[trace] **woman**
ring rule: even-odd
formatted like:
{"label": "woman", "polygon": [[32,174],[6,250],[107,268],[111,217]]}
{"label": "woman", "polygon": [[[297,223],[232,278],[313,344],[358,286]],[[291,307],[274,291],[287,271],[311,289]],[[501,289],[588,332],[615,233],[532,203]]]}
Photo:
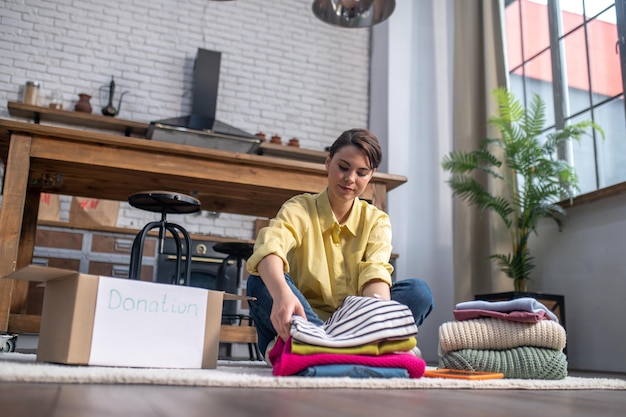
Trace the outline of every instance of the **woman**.
{"label": "woman", "polygon": [[276,336],[288,340],[292,314],[304,317],[313,324],[320,325],[338,308],[347,296],[362,296],[393,300],[409,306],[419,327],[433,308],[432,293],[424,281],[417,279],[402,280],[392,285],[391,276],[393,268],[389,262],[391,254],[391,227],[388,214],[359,198],[372,178],[382,159],[382,152],[377,139],[369,130],[353,129],[342,133],[331,147],[325,164],[328,172],[328,187],[320,194],[304,194],[296,196],[285,202],[274,219],[259,232],[252,255],[247,261],[247,268],[250,275],[247,282],[247,295],[257,299],[250,302],[250,311],[257,328],[259,349],[265,353]]}

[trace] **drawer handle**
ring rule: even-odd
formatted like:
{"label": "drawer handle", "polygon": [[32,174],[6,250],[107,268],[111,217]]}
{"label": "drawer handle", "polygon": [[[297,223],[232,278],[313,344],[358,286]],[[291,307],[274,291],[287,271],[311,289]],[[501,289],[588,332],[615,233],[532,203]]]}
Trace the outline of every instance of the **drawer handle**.
{"label": "drawer handle", "polygon": [[116,239],[114,245],[114,250],[117,252],[121,252],[128,253],[130,252],[132,247],[132,243],[130,240],[122,239]]}
{"label": "drawer handle", "polygon": [[48,267],[48,264],[49,260],[44,258],[33,258],[31,262],[32,264],[40,266]]}
{"label": "drawer handle", "polygon": [[112,271],[111,275],[112,277],[121,278],[128,278],[129,276],[129,266],[115,265],[113,266],[112,267]]}
{"label": "drawer handle", "polygon": [[[223,258],[205,257],[193,257],[192,255],[192,262],[210,263],[221,264],[222,264],[224,260]],[[178,258],[174,255],[168,255],[166,260],[174,260],[174,261]],[[227,265],[232,265],[236,262],[233,260],[229,260]],[[185,261],[186,260],[186,256],[182,255],[184,256],[181,256],[181,261]]]}

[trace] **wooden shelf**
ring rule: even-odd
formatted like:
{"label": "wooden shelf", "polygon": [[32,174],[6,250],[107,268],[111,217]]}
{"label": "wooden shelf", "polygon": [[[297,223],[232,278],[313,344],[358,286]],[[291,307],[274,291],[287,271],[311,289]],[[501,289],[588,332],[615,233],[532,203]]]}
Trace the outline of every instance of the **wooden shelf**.
{"label": "wooden shelf", "polygon": [[98,129],[108,130],[123,133],[127,136],[133,136],[145,138],[150,124],[117,118],[66,110],[61,110],[15,102],[8,102],[8,110],[10,115],[17,117],[22,117],[32,119],[35,123],[39,123],[43,121],[53,122]]}
{"label": "wooden shelf", "polygon": [[328,152],[319,151],[291,146],[274,144],[266,142],[260,144],[258,152],[259,155],[271,156],[308,162],[325,163]]}
{"label": "wooden shelf", "polygon": [[[51,122],[69,125],[120,132],[128,136],[145,138],[150,124],[135,121],[67,110],[61,110],[15,102],[8,102],[8,111],[11,116],[30,119],[36,123],[45,122]],[[324,163],[328,152],[318,151],[291,146],[268,143],[262,143],[257,153],[262,155],[315,163]]]}

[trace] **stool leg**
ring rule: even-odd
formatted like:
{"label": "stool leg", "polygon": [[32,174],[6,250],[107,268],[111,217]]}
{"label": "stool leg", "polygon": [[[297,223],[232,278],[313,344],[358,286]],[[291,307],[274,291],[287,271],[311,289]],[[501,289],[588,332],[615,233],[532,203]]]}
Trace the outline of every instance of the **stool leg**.
{"label": "stool leg", "polygon": [[218,269],[216,285],[216,289],[219,290],[224,290],[226,286],[226,268],[230,257],[228,256],[223,260]]}
{"label": "stool leg", "polygon": [[181,241],[176,229],[169,224],[165,224],[165,229],[169,231],[172,235],[175,242],[176,250],[176,263],[175,278],[173,284],[177,285],[181,284],[180,280],[182,268],[181,269],[182,262],[183,250]]}
{"label": "stool leg", "polygon": [[185,280],[185,285],[190,286],[191,284],[191,271],[193,251],[192,250],[192,243],[191,238],[188,232],[184,228],[180,227],[181,232],[185,238],[186,250],[186,264],[185,271],[186,269]]}
{"label": "stool leg", "polygon": [[[228,278],[226,274],[227,267],[229,262],[233,257],[232,255],[228,255],[222,262],[219,267],[217,277],[216,288],[217,290],[226,291],[228,290],[227,284]],[[231,315],[229,311],[231,306],[235,301],[231,300],[229,301],[224,301],[223,305],[226,310],[226,312],[223,311],[222,316],[222,324],[233,325],[236,319],[235,312]],[[233,344],[230,343],[225,346],[226,352],[226,356],[232,357]]]}
{"label": "stool leg", "polygon": [[[227,274],[227,268],[230,261],[236,259],[236,255],[228,255],[222,262],[218,270],[217,276],[216,289],[222,291],[233,293],[237,293],[237,288],[231,284],[234,284],[230,278]],[[229,300],[224,302],[224,308],[225,313],[230,314],[236,314],[236,311],[230,311],[233,307],[233,305],[237,302],[233,300]],[[232,324],[231,320],[228,324]]]}
{"label": "stool leg", "polygon": [[141,268],[137,264],[140,259],[141,261],[141,252],[139,252],[140,246],[140,234],[137,234],[134,239],[131,249],[130,261],[129,270],[129,279],[138,279],[139,277],[138,271]]}
{"label": "stool leg", "polygon": [[[249,353],[251,360],[261,360],[261,355],[258,347],[258,343],[250,343],[249,345],[248,343]],[[248,321],[248,326],[255,327],[254,322],[251,316],[247,315],[243,317],[245,317]]]}
{"label": "stool leg", "polygon": [[[173,235],[176,242],[177,250],[177,269],[176,267],[177,284],[180,279],[181,268],[180,268],[183,256],[185,257],[185,276],[184,285],[189,286],[191,278],[192,252],[191,248],[192,244],[191,238],[188,232],[180,225],[173,223],[166,223],[165,228]],[[182,234],[184,239],[184,245],[181,241],[178,233]]]}
{"label": "stool leg", "polygon": [[131,257],[129,269],[129,278],[136,280],[140,278],[141,269],[144,246],[145,239],[149,231],[162,225],[157,221],[148,223],[136,236],[133,242],[131,249]]}
{"label": "stool leg", "polygon": [[[238,287],[238,280],[236,277],[234,282],[231,282],[230,276],[229,278],[226,273],[228,265],[230,261],[234,260],[238,262],[238,257],[235,255],[228,255],[223,261],[220,266],[218,270],[218,275],[217,288],[220,290],[229,292],[236,291]],[[239,265],[236,272],[239,273]]]}
{"label": "stool leg", "polygon": [[165,210],[165,208],[161,213],[161,219],[159,223],[158,240],[159,253],[163,253],[164,249],[165,238],[166,232],[166,228],[167,222],[166,218],[167,214]]}

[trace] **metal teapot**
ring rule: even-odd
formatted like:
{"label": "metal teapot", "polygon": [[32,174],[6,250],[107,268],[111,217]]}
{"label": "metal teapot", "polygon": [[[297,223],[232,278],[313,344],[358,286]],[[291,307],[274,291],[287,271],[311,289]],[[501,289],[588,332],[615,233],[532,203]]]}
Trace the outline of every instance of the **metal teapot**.
{"label": "metal teapot", "polygon": [[[111,80],[108,87],[108,104],[102,107],[102,114],[105,116],[113,117],[117,115],[121,109],[122,101],[123,97],[128,91],[122,92],[119,98],[117,109],[113,105],[113,101],[115,90],[115,84],[113,76]],[[107,88],[105,85],[100,88],[100,100],[103,104],[103,90]]]}

